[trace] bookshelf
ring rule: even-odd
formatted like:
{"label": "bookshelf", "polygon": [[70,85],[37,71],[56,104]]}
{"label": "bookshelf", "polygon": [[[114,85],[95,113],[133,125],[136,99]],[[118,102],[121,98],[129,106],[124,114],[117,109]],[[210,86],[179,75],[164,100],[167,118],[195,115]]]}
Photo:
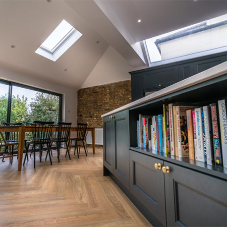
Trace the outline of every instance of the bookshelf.
{"label": "bookshelf", "polygon": [[[154,93],[149,96],[104,115],[104,160],[104,175],[109,175],[119,186],[131,200],[147,218],[153,226],[226,226],[227,222],[226,216],[227,210],[227,169],[213,165],[206,165],[205,163],[169,155],[162,153],[155,154],[148,150],[137,148],[137,122],[139,114],[150,115],[157,115],[162,113],[163,109],[163,104],[176,103],[186,103],[191,105],[200,106],[208,105],[221,99],[227,98],[227,74],[223,74],[215,77],[209,77],[209,70],[207,70],[205,75],[199,75],[197,79],[202,76],[207,76],[208,79],[203,79],[195,83],[196,75],[162,90]],[[162,172],[162,169],[156,169],[155,164],[168,167],[169,172]],[[112,159],[112,164],[108,166],[107,163],[110,164],[110,156]],[[125,161],[121,164],[121,158]]]}

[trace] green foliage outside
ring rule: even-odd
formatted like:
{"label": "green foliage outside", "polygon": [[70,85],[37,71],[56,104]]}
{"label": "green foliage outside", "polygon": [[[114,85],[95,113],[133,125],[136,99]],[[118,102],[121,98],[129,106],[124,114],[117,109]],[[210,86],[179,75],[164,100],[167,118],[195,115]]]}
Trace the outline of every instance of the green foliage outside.
{"label": "green foliage outside", "polygon": [[[28,125],[34,121],[38,120],[45,121],[53,121],[56,123],[58,122],[59,106],[59,98],[56,96],[49,94],[38,92],[37,92],[35,97],[29,105],[27,102],[27,98],[23,96],[21,99],[18,95],[17,97],[13,96],[11,107],[11,117],[10,121],[13,123],[17,123],[20,122],[24,124],[24,125]],[[6,95],[2,96],[0,96],[0,124],[2,125],[7,120],[7,116],[8,96]]]}

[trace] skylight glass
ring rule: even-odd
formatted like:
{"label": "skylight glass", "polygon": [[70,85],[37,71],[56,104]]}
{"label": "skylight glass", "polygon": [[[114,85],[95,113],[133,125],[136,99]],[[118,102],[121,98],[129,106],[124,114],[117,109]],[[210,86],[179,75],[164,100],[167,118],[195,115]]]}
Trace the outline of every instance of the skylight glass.
{"label": "skylight glass", "polygon": [[53,52],[56,47],[69,35],[70,35],[73,30],[75,30],[72,25],[71,25],[67,22],[64,19],[49,36],[41,45],[41,47],[51,52]]}
{"label": "skylight glass", "polygon": [[53,61],[55,61],[65,53],[82,35],[82,34],[66,21],[62,19],[62,21],[48,37],[35,52],[36,53],[44,57]]}
{"label": "skylight glass", "polygon": [[215,18],[196,24],[186,27],[164,34],[145,40],[144,41],[147,51],[147,55],[150,66],[151,63],[184,56],[185,59],[193,54],[205,54],[212,50],[218,52],[224,51],[223,49],[227,48],[227,14],[222,16]]}

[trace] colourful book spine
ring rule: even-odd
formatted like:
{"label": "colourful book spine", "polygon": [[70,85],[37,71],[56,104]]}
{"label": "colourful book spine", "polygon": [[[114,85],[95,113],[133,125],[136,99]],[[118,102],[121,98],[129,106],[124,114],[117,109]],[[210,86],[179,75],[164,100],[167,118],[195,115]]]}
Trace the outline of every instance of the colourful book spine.
{"label": "colourful book spine", "polygon": [[188,136],[189,152],[189,157],[190,159],[194,159],[195,158],[194,151],[194,146],[193,131],[192,115],[192,111],[191,110],[187,110],[186,112],[187,118],[187,124]]}
{"label": "colourful book spine", "polygon": [[176,110],[176,106],[173,106],[173,120],[174,134],[174,147],[175,155],[178,156],[179,156],[178,153],[178,146],[177,131],[177,121]]}
{"label": "colourful book spine", "polygon": [[156,155],[158,151],[158,147],[157,134],[157,124],[158,124],[156,116],[155,117],[155,121],[154,128],[155,142],[155,151]]}
{"label": "colourful book spine", "polygon": [[215,104],[210,104],[211,110],[212,128],[213,138],[214,156],[214,160],[216,165],[222,166],[222,159],[220,143],[220,139],[218,125],[218,120],[216,104],[214,103]]}
{"label": "colourful book spine", "polygon": [[178,106],[176,106],[176,113],[177,129],[177,135],[178,151],[178,156],[181,157],[182,157],[181,141],[181,134],[180,119],[180,107]]}
{"label": "colourful book spine", "polygon": [[223,167],[227,168],[227,123],[226,108],[226,104],[225,100],[220,100],[219,102],[218,100],[219,116],[220,128],[221,142],[221,146],[223,161]]}
{"label": "colourful book spine", "polygon": [[152,148],[154,152],[155,150],[155,139],[156,141],[155,131],[156,125],[155,116],[153,116],[152,119],[152,129],[153,137],[153,141]]}
{"label": "colourful book spine", "polygon": [[142,120],[142,116],[143,115],[139,114],[139,121],[140,135],[139,134],[140,143],[139,147],[142,148],[143,146],[143,136],[142,138],[143,133]]}
{"label": "colourful book spine", "polygon": [[204,162],[207,163],[207,150],[206,139],[205,128],[204,113],[202,106],[201,108],[201,113],[202,127],[203,144],[204,156]]}
{"label": "colourful book spine", "polygon": [[156,116],[156,130],[157,144],[157,152],[159,152],[159,127],[158,120],[158,116]]}
{"label": "colourful book spine", "polygon": [[166,137],[167,126],[166,111],[166,106],[167,105],[163,104],[163,143],[164,141],[163,146],[164,149],[162,150],[167,154],[168,154],[167,145],[167,135]]}
{"label": "colourful book spine", "polygon": [[210,115],[209,107],[208,106],[204,106],[203,108],[204,116],[205,133],[206,141],[207,157],[207,163],[208,165],[212,165],[212,147],[211,132]]}
{"label": "colourful book spine", "polygon": [[139,119],[137,122],[137,147],[140,147],[140,132],[139,123]]}
{"label": "colourful book spine", "polygon": [[151,142],[151,146],[150,144],[149,149],[153,149],[153,116],[152,118],[152,124],[150,125],[151,135],[151,141],[150,139]]}
{"label": "colourful book spine", "polygon": [[171,151],[170,144],[170,137],[169,122],[169,111],[166,112],[167,125],[166,134],[167,140],[166,144],[167,142],[167,149],[169,155]]}
{"label": "colourful book spine", "polygon": [[143,146],[142,146],[145,150],[146,148],[146,126],[145,117],[142,117],[142,121],[143,135],[143,144],[142,142]]}
{"label": "colourful book spine", "polygon": [[162,114],[161,114],[159,115],[158,116],[158,120],[159,134],[159,152],[163,152],[163,134],[162,136],[163,128],[162,123],[163,119],[162,118]]}
{"label": "colourful book spine", "polygon": [[196,128],[197,147],[197,149],[198,161],[205,162],[204,154],[203,143],[202,125],[201,112],[201,108],[196,108],[195,111]]}
{"label": "colourful book spine", "polygon": [[171,150],[170,152],[173,157],[175,154],[174,150],[175,150],[174,140],[174,136],[173,123],[173,104],[169,104],[169,128],[170,140],[170,144]]}
{"label": "colourful book spine", "polygon": [[195,112],[196,111],[192,110],[192,115],[193,129],[194,144],[195,155],[195,159],[198,160],[197,148],[197,144],[196,129],[196,125]]}

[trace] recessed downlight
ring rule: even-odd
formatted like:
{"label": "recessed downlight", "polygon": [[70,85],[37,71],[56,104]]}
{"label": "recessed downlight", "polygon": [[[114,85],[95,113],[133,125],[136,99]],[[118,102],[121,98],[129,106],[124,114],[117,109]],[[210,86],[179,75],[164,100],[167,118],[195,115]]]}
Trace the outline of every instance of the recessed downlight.
{"label": "recessed downlight", "polygon": [[15,45],[11,45],[11,48],[15,48]]}
{"label": "recessed downlight", "polygon": [[67,69],[64,69],[64,71],[67,71]]}
{"label": "recessed downlight", "polygon": [[95,42],[98,44],[100,41]]}
{"label": "recessed downlight", "polygon": [[138,23],[142,22],[141,21],[141,19],[138,19]]}

